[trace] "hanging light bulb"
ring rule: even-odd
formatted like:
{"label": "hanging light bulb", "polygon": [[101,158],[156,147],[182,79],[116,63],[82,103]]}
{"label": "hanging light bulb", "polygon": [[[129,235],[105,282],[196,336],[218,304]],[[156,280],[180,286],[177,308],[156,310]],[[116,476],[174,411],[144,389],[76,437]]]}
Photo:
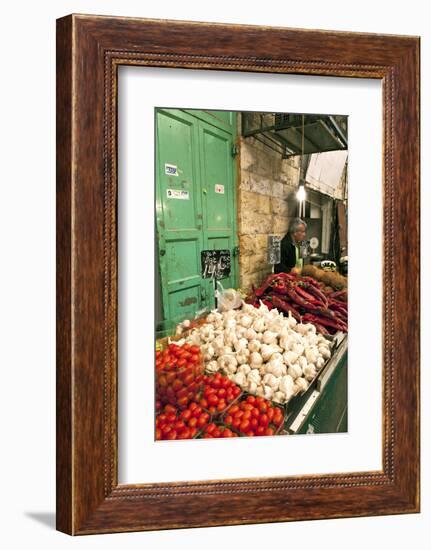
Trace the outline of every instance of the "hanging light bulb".
{"label": "hanging light bulb", "polygon": [[305,201],[306,197],[305,185],[302,183],[300,183],[297,190],[296,195],[298,201],[301,202]]}

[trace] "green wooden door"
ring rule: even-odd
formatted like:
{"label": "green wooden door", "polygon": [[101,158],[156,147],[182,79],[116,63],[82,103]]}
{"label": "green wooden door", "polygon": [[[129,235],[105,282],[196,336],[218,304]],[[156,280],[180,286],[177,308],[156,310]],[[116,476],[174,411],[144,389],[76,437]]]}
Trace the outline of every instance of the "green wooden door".
{"label": "green wooden door", "polygon": [[[211,281],[201,279],[200,254],[203,249],[227,248],[234,256],[237,243],[236,220],[235,160],[232,153],[235,137],[235,116],[215,117],[212,112],[156,109],[156,212],[161,295],[164,321],[176,321],[195,314],[200,309],[213,307],[214,301]],[[236,258],[232,257],[232,275],[221,283],[226,287],[236,287],[238,270]]]}

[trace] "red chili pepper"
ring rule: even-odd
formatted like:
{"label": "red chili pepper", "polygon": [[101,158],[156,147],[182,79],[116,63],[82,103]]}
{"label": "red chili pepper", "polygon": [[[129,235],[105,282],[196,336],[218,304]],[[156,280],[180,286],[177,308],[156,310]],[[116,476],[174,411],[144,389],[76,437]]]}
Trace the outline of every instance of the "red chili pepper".
{"label": "red chili pepper", "polygon": [[255,289],[255,292],[254,290],[256,296],[259,297],[263,296],[263,295],[272,282],[278,279],[280,274],[270,274],[266,279],[259,288]]}
{"label": "red chili pepper", "polygon": [[320,300],[319,301],[316,297],[309,293],[304,290],[301,286],[297,285],[295,288],[295,291],[306,300],[310,302],[315,305],[320,305],[324,306],[326,304]]}
{"label": "red chili pepper", "polygon": [[300,321],[301,317],[300,313],[296,310],[296,308],[280,297],[277,296],[273,294],[267,299],[271,299],[272,302],[274,306],[275,307],[280,311],[287,314],[290,312],[294,318],[298,321]]}

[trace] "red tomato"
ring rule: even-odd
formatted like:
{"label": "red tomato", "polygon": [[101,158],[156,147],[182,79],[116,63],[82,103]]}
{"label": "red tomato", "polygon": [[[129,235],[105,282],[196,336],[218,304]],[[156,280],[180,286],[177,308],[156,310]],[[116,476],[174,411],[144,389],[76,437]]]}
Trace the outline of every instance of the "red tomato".
{"label": "red tomato", "polygon": [[176,420],[176,414],[172,413],[168,413],[170,414],[166,415],[166,420],[171,423],[175,422]]}
{"label": "red tomato", "polygon": [[259,409],[255,408],[254,407],[251,411],[251,416],[254,418],[258,418],[260,415]]}
{"label": "red tomato", "polygon": [[256,434],[252,431],[250,430],[246,432],[246,434],[248,437],[252,437]]}
{"label": "red tomato", "polygon": [[232,416],[231,415],[227,415],[225,419],[225,424],[227,425],[231,425],[233,420]]}
{"label": "red tomato", "polygon": [[191,364],[195,365],[199,363],[200,363],[200,356],[197,354],[192,354],[189,360]]}
{"label": "red tomato", "polygon": [[167,413],[175,413],[177,412],[175,407],[169,404],[166,404],[164,408],[164,411]]}
{"label": "red tomato", "polygon": [[259,426],[256,428],[256,432],[255,432],[257,436],[261,436],[265,435],[265,428],[263,426]]}
{"label": "red tomato", "polygon": [[210,394],[208,397],[208,401],[209,405],[217,405],[219,400],[218,401],[218,397],[214,394]]}
{"label": "red tomato", "polygon": [[220,388],[217,393],[217,394],[219,398],[223,398],[226,397],[226,393],[227,393],[225,388]]}
{"label": "red tomato", "polygon": [[209,433],[212,434],[212,432],[216,429],[216,425],[214,423],[210,423],[212,424],[209,424],[206,430],[208,434]]}
{"label": "red tomato", "polygon": [[239,427],[241,423],[241,422],[240,418],[236,418],[234,417],[232,421],[232,427],[236,428],[240,428]]}
{"label": "red tomato", "polygon": [[223,437],[232,437],[233,433],[230,429],[226,428],[223,433]]}
{"label": "red tomato", "polygon": [[245,409],[243,416],[242,415],[243,420],[248,419],[250,419],[251,415],[251,412],[248,408],[246,411]]}
{"label": "red tomato", "polygon": [[169,440],[175,440],[177,437],[177,432],[174,430],[170,430],[166,438]]}
{"label": "red tomato", "polygon": [[270,436],[274,435],[274,430],[272,428],[268,427],[267,429],[266,427],[265,434],[266,436]]}
{"label": "red tomato", "polygon": [[273,419],[276,411],[275,411],[274,407],[270,407],[269,409],[268,407],[267,413],[266,413],[268,417],[270,423]]}
{"label": "red tomato", "polygon": [[269,420],[267,414],[263,413],[260,417],[259,420],[259,424],[264,427],[267,427],[269,423]]}
{"label": "red tomato", "polygon": [[192,411],[198,406],[195,402],[191,402],[188,408]]}
{"label": "red tomato", "polygon": [[247,402],[248,403],[253,405],[255,402],[255,397],[250,395],[251,396],[248,396],[246,400]]}
{"label": "red tomato", "polygon": [[221,387],[226,389],[232,386],[232,384],[230,380],[226,377],[224,377],[221,381]]}
{"label": "red tomato", "polygon": [[250,424],[249,420],[243,420],[240,425],[240,427],[239,425],[240,431],[245,432],[249,429]]}
{"label": "red tomato", "polygon": [[234,405],[230,407],[228,412],[231,414],[233,414],[239,410],[239,409],[238,405]]}
{"label": "red tomato", "polygon": [[208,423],[209,419],[209,415],[206,413],[202,413],[197,420],[198,426],[200,428],[202,428]]}
{"label": "red tomato", "polygon": [[256,429],[258,426],[258,422],[257,418],[251,418],[250,421],[250,425],[253,430],[257,430]]}
{"label": "red tomato", "polygon": [[177,403],[180,408],[182,408],[186,406],[189,401],[188,397],[186,396],[178,399]]}
{"label": "red tomato", "polygon": [[217,411],[216,407],[214,405],[210,405],[208,409],[211,415],[215,414]]}
{"label": "red tomato", "polygon": [[204,408],[208,408],[208,403],[207,399],[203,398],[199,401],[200,406]]}
{"label": "red tomato", "polygon": [[190,347],[189,351],[193,354],[198,354],[200,353],[200,349],[199,346],[195,345],[194,345]]}
{"label": "red tomato", "polygon": [[167,435],[172,429],[171,425],[167,424],[161,427],[161,430],[163,434],[163,436],[167,436]]}
{"label": "red tomato", "polygon": [[191,428],[195,428],[197,426],[198,422],[198,418],[194,417],[191,417],[188,422],[188,426]]}
{"label": "red tomato", "polygon": [[189,439],[190,437],[190,430],[186,428],[178,435],[178,439]]}
{"label": "red tomato", "polygon": [[192,413],[193,412],[188,409],[187,409],[181,412],[181,418],[184,420],[189,420],[191,417]]}
{"label": "red tomato", "polygon": [[201,407],[197,405],[193,410],[193,416],[197,418],[202,413],[202,409]]}
{"label": "red tomato", "polygon": [[158,427],[156,430],[156,440],[161,440],[162,438],[162,432]]}
{"label": "red tomato", "polygon": [[212,388],[219,389],[221,386],[221,382],[219,378],[214,378],[211,382],[211,386]]}
{"label": "red tomato", "polygon": [[259,409],[261,413],[266,413],[266,412],[268,408],[267,403],[263,402],[259,404]]}
{"label": "red tomato", "polygon": [[219,429],[217,428],[213,430],[212,435],[215,438],[219,438],[221,435],[221,433]]}

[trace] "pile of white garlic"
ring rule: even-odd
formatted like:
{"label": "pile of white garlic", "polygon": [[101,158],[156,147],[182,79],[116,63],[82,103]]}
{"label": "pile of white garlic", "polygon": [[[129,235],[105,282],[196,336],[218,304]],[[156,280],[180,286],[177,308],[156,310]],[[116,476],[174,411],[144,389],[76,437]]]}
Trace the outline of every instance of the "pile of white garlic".
{"label": "pile of white garlic", "polygon": [[[285,317],[275,309],[270,310],[263,304],[258,308],[243,302],[241,309],[233,309],[222,313],[214,309],[206,318],[206,323],[194,329],[177,344],[186,342],[201,346],[207,370],[211,372],[221,371],[244,390],[254,395],[262,396],[277,403],[285,404],[295,395],[306,390],[310,382],[331,356],[330,343],[323,335],[316,334],[315,325],[297,323],[293,316]],[[191,322],[186,320],[177,327],[176,335],[180,337]]]}

